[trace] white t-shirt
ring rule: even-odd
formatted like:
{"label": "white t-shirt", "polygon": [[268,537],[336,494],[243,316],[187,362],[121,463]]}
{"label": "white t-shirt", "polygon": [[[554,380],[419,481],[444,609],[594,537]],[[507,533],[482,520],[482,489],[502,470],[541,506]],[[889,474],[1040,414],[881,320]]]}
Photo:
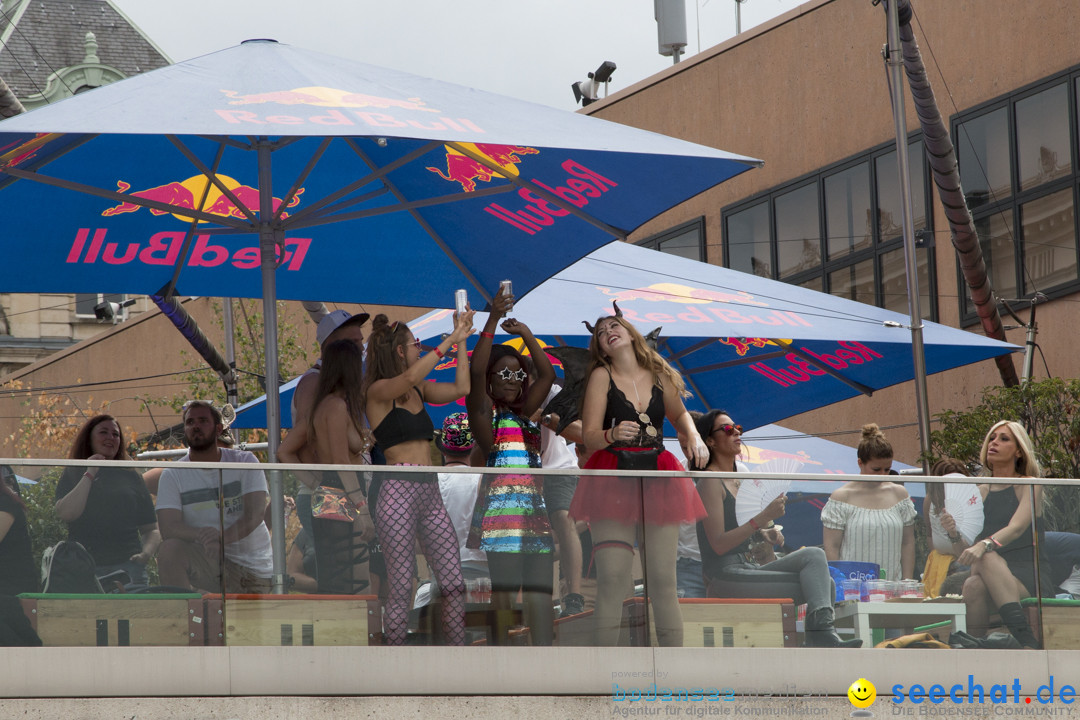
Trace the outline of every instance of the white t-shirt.
{"label": "white t-shirt", "polygon": [[439,473],[439,488],[442,499],[455,530],[460,550],[461,561],[477,564],[487,565],[487,553],[481,550],[465,548],[468,536],[482,475],[470,473]]}
{"label": "white t-shirt", "polygon": [[[578,468],[576,455],[569,447],[565,439],[544,425],[540,425],[541,433],[541,467],[546,468]],[[545,407],[561,390],[561,386],[553,384],[544,403]]]}
{"label": "white t-shirt", "polygon": [[[235,470],[183,469],[171,467],[165,469],[160,477],[156,508],[181,510],[183,523],[193,528],[220,527],[221,519],[218,502],[221,488],[224,492],[224,528],[229,528],[243,516],[243,495],[256,492],[268,493],[266,477],[261,469]],[[250,570],[259,577],[270,578],[273,574],[273,567],[270,535],[265,523],[261,523],[249,535],[224,546],[225,558]],[[258,463],[258,459],[250,452],[229,448],[221,448],[221,462]],[[190,455],[184,455],[177,462],[190,462]]]}

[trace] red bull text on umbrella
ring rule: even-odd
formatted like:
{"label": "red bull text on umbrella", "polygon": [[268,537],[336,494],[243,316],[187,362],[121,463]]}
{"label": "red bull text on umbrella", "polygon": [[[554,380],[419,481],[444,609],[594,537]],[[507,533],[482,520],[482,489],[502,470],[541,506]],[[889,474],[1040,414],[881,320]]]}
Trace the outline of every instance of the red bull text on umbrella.
{"label": "red bull text on umbrella", "polygon": [[[231,90],[222,90],[230,105],[248,106],[281,105],[297,109],[302,106],[327,109],[325,113],[310,115],[284,114],[261,114],[255,110],[215,109],[216,114],[231,124],[277,125],[298,125],[307,124],[339,126],[360,125],[377,128],[414,127],[418,129],[485,132],[469,118],[452,119],[441,115],[441,111],[429,107],[419,98],[389,98],[324,87],[304,87],[287,90],[274,90],[250,94],[241,94]],[[427,120],[392,115],[386,112],[374,112],[368,108],[409,113],[428,113]]]}
{"label": "red bull text on umbrella", "polygon": [[[827,375],[825,370],[813,364],[808,360],[794,353],[789,353],[782,358],[788,365],[778,367],[767,365],[765,361],[753,363],[749,367],[754,371],[785,388],[811,381],[815,378]],[[820,363],[836,370],[842,370],[852,365],[862,365],[884,357],[861,342],[852,341],[838,341],[836,350],[831,353],[819,353],[804,347],[799,350],[816,359]]]}
{"label": "red bull text on umbrella", "polygon": [[[176,264],[186,233],[182,231],[159,232],[153,235],[144,243],[126,241],[124,251],[120,250],[121,243],[106,241],[107,229],[80,228],[77,232],[66,259],[67,263],[93,264],[101,262],[111,265],[121,265],[172,266]],[[260,251],[257,240],[250,245],[231,249],[211,243],[211,236],[203,234],[196,237],[185,265],[189,267],[215,267],[228,263],[239,269],[258,269],[260,265]],[[297,271],[301,269],[312,241],[310,238],[285,238],[283,256],[279,255],[279,268],[286,271]]]}

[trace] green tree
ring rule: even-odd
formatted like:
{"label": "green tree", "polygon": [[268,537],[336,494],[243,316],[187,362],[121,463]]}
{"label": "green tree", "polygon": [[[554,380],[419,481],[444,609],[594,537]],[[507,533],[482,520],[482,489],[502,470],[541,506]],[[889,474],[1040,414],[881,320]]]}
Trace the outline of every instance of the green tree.
{"label": "green tree", "polygon": [[[1033,442],[1038,459],[1047,477],[1080,478],[1080,379],[1050,378],[1013,387],[990,387],[983,390],[980,404],[962,411],[950,410],[938,414],[939,428],[931,433],[932,461],[942,457],[954,457],[974,467],[978,462],[982,442],[990,427],[999,420],[1016,420],[1026,428]],[[1055,486],[1046,489],[1044,511],[1048,529],[1076,532],[1080,530],[1080,487]]]}

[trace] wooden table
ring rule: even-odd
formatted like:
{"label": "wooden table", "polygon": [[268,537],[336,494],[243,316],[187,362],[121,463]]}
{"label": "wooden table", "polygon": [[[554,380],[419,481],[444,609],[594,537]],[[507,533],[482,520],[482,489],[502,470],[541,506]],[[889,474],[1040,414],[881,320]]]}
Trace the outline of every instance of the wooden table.
{"label": "wooden table", "polygon": [[856,637],[863,639],[866,644],[870,644],[873,628],[903,629],[910,634],[914,627],[947,620],[952,621],[955,631],[966,631],[966,605],[961,602],[909,602],[903,601],[865,602],[845,601],[835,606],[835,624],[839,627],[853,627]]}

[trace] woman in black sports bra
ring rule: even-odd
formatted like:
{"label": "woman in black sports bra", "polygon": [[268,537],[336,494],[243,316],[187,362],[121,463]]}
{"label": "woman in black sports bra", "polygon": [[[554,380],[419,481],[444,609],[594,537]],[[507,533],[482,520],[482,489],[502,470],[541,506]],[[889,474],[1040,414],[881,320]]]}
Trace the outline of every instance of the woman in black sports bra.
{"label": "woman in black sports bra", "polygon": [[[430,441],[433,436],[433,425],[424,403],[446,404],[464,397],[470,389],[469,364],[465,340],[473,331],[471,310],[455,317],[455,330],[430,352],[421,356],[419,342],[403,321],[390,324],[383,313],[374,318],[368,348],[365,384],[365,410],[375,438],[389,465],[430,466]],[[456,532],[442,502],[436,475],[411,473],[384,474],[375,511],[375,523],[386,566],[389,590],[384,612],[384,638],[389,645],[404,645],[415,569],[415,546],[418,539],[443,598],[443,629],[447,644],[464,645],[464,588]],[[457,344],[457,365],[454,383],[425,382],[426,377],[453,346]]]}
{"label": "woman in black sports bra", "polygon": [[[682,646],[683,632],[676,585],[677,543],[680,523],[700,520],[706,513],[692,482],[686,477],[644,478],[582,476],[570,508],[570,517],[590,523],[598,576],[598,590],[595,613],[598,645],[616,645],[620,631],[623,600],[632,593],[632,558],[639,527],[643,524],[642,545],[648,592],[654,610],[657,639],[661,646]],[[641,334],[621,316],[598,319],[590,347],[590,366],[581,414],[585,444],[591,453],[585,469],[685,470],[676,458],[663,449],[662,424],[667,417],[685,440],[689,458],[705,464],[709,453],[681,399],[687,394],[683,380],[657,352],[649,348]]]}

